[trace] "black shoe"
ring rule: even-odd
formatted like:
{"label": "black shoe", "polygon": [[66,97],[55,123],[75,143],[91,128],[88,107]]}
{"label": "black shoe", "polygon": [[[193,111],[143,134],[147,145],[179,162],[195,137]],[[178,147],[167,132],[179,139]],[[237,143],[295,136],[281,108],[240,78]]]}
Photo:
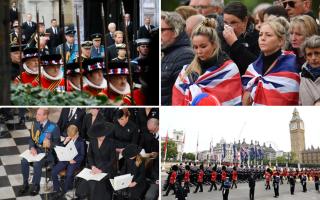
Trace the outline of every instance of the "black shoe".
{"label": "black shoe", "polygon": [[29,185],[28,184],[24,184],[20,190],[19,191],[19,196],[22,195],[26,194],[27,193],[29,189]]}
{"label": "black shoe", "polygon": [[40,185],[34,185],[30,193],[33,197],[34,196],[38,194],[40,190]]}

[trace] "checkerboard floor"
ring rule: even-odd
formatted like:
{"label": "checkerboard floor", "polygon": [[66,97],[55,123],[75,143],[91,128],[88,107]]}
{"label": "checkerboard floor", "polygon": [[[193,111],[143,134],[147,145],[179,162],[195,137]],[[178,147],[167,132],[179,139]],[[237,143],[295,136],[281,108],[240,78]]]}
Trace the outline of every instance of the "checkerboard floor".
{"label": "checkerboard floor", "polygon": [[[28,142],[30,135],[31,122],[30,121],[20,126],[17,116],[15,116],[13,120],[9,120],[4,124],[0,124],[0,195],[0,199],[4,199],[9,200],[9,199],[26,200],[50,199],[52,192],[52,182],[50,181],[47,185],[47,191],[45,185],[45,169],[43,169],[42,178],[41,178],[39,195],[35,196],[28,196],[31,194],[28,193],[24,196],[19,196],[19,190],[22,186],[23,181],[21,171],[21,163],[20,165],[21,157],[18,156],[28,148]],[[73,191],[71,191],[66,194],[67,199],[72,199]],[[30,175],[29,182],[31,182],[33,173],[31,166]]]}

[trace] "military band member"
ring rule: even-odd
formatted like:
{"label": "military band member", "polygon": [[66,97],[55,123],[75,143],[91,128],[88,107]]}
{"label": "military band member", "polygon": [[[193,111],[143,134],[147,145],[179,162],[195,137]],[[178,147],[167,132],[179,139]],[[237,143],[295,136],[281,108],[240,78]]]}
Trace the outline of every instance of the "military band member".
{"label": "military band member", "polygon": [[[20,35],[19,37],[20,31],[19,24],[18,20],[15,20],[13,23],[13,29],[9,35],[10,43],[11,44],[18,44],[20,43],[19,40]],[[25,44],[27,41],[26,42],[26,37],[24,33],[21,28],[22,35],[21,36],[21,40],[22,38],[21,44]]]}
{"label": "military band member", "polygon": [[11,63],[11,79],[13,82],[18,75],[19,77],[20,71],[21,54],[20,49],[21,49],[22,51],[25,47],[25,45],[22,45],[21,48],[20,47],[18,44],[13,43],[12,45],[11,43],[10,53]]}
{"label": "military band member", "polygon": [[34,81],[38,81],[39,80],[38,73],[38,49],[36,48],[26,48],[23,52],[24,57],[23,58],[22,60],[24,72],[23,71],[20,78],[20,75],[16,77],[15,82],[14,80],[15,83],[30,84]]}
{"label": "military band member", "polygon": [[[91,49],[93,44],[92,41],[85,41],[81,43],[81,62],[84,62],[85,60],[89,60],[91,55]],[[70,59],[71,60],[73,61],[71,62],[79,62],[79,56],[75,54],[74,53]]]}
{"label": "military band member", "polygon": [[[28,47],[34,48],[38,48],[38,36],[37,32],[34,32],[31,36],[30,40],[28,42]],[[41,37],[47,37],[47,41],[49,38],[49,34],[46,35],[45,30],[45,24],[41,22],[39,23],[38,24],[39,28],[39,32],[40,38],[41,40]]]}
{"label": "military band member", "polygon": [[[63,72],[61,71],[61,67],[63,64],[62,58],[60,54],[54,54],[50,55],[45,55],[41,57],[41,78],[40,76],[41,82],[41,87],[45,89],[47,89],[51,91],[56,91],[61,92],[65,91],[64,84]],[[33,86],[37,86],[39,85],[39,81],[33,81],[32,84]]]}
{"label": "military band member", "polygon": [[211,176],[211,185],[209,191],[210,193],[212,190],[214,186],[215,190],[217,190],[216,182],[217,176],[216,167],[215,165],[212,169]]}
{"label": "military band member", "polygon": [[81,83],[80,85],[81,80],[80,67],[78,62],[74,62],[76,63],[69,63],[65,65],[65,67],[67,78],[67,90],[68,92],[79,91],[81,90]]}
{"label": "military band member", "polygon": [[[33,176],[32,183],[33,187],[30,190],[30,195],[38,195],[40,188],[40,181],[41,177],[42,169],[46,161],[53,162],[54,159],[52,154],[53,152],[53,148],[59,143],[60,139],[60,134],[59,129],[55,123],[51,122],[48,118],[49,110],[45,108],[38,108],[36,115],[36,121],[32,124],[31,131],[31,136],[29,140],[29,147],[31,154],[36,155],[39,153],[46,153],[46,157],[41,160],[37,162],[33,162]],[[19,194],[22,195],[29,191],[29,182],[28,183],[29,176],[29,163],[24,157],[21,161],[21,168],[23,179],[23,187],[20,189]]]}
{"label": "military band member", "polygon": [[203,192],[203,180],[204,176],[203,165],[200,165],[200,167],[199,171],[197,175],[197,185],[195,190],[194,193],[197,193],[199,188],[200,188],[200,191],[198,192]]}
{"label": "military band member", "polygon": [[232,190],[234,185],[236,189],[237,187],[237,182],[238,176],[236,167],[233,167],[232,176],[232,184],[231,188]]}
{"label": "military band member", "polygon": [[[66,59],[66,63],[68,63],[72,61],[72,59],[70,59],[70,57],[75,58],[77,54],[78,50],[78,48],[76,44],[74,44],[74,34],[77,32],[72,28],[74,27],[67,27],[65,31],[65,37],[66,41],[65,46]],[[56,53],[61,55],[63,59],[63,43],[56,48]]]}
{"label": "military band member", "polygon": [[105,68],[104,63],[102,58],[93,58],[95,59],[90,59],[83,62],[84,76],[84,78],[83,76],[85,86],[84,86],[83,90],[93,96],[97,96],[100,93],[106,95],[103,90],[107,88],[107,82],[105,78],[103,76],[103,69]]}
{"label": "military band member", "polygon": [[105,55],[104,56],[105,49],[103,45],[101,45],[101,41],[102,35],[99,33],[94,33],[96,34],[92,34],[91,37],[93,44],[92,48],[91,49],[91,58],[97,58],[95,57],[101,58],[99,57],[104,57]]}

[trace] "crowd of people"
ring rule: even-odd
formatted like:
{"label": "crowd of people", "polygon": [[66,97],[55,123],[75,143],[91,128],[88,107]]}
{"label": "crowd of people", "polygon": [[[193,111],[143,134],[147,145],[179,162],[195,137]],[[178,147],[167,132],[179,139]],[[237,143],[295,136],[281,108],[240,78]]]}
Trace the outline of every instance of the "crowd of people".
{"label": "crowd of people", "polygon": [[[50,27],[46,27],[43,21],[37,23],[33,20],[33,16],[29,13],[23,16],[19,13],[16,3],[14,1],[10,12],[10,21],[11,28],[9,37],[10,41],[12,66],[11,67],[11,78],[14,84],[30,84],[34,87],[39,86],[47,90],[61,92],[68,92],[83,91],[92,96],[104,96],[108,98],[108,104],[119,105],[158,105],[158,98],[152,97],[154,91],[158,91],[157,85],[151,77],[158,75],[158,67],[154,62],[154,54],[158,55],[158,28],[152,25],[151,16],[145,16],[143,25],[137,30],[133,30],[133,23],[129,14],[127,12],[123,18],[123,22],[118,26],[113,21],[106,25],[105,36],[101,33],[92,33],[90,37],[78,44],[76,39],[78,34],[74,25],[67,26],[62,29],[58,23],[57,19],[51,19],[51,23]],[[17,19],[19,15],[22,19]],[[128,39],[126,42],[126,35]],[[23,23],[18,20],[24,21]]]}
{"label": "crowd of people", "polygon": [[[36,155],[40,153],[45,153],[45,157],[39,161],[32,163],[33,169],[32,185],[29,184],[30,162],[26,159],[22,157],[21,164],[21,170],[23,177],[23,185],[19,191],[19,195],[37,195],[40,190],[40,182],[42,174],[42,170],[45,166],[48,177],[53,183],[52,199],[63,199],[67,192],[75,188],[77,198],[82,199],[125,199],[140,200],[144,199],[153,200],[158,199],[159,191],[159,112],[157,108],[134,109],[136,108],[124,108],[120,109],[116,108],[104,109],[92,108],[88,109],[76,108],[62,108],[58,121],[55,123],[49,119],[50,109],[44,108],[39,108],[36,112],[34,121],[31,126],[29,144],[29,149],[32,155]],[[71,161],[59,161],[54,147],[67,145],[73,141],[78,153]],[[128,188],[115,191],[112,186],[109,180],[123,174],[131,174],[133,178]],[[84,168],[88,168],[95,174],[108,173],[101,181],[88,181],[79,177],[75,182],[75,176]],[[63,179],[65,184],[61,184]]]}
{"label": "crowd of people", "polygon": [[173,12],[161,11],[161,48],[162,52],[161,69],[161,105],[320,105],[320,29],[319,22],[312,10],[312,0],[275,0],[273,5],[264,3],[257,6],[252,15],[249,12],[247,6],[240,2],[233,1],[224,6],[224,0],[190,0],[187,4],[176,8]]}
{"label": "crowd of people", "polygon": [[192,186],[196,187],[193,193],[201,192],[204,192],[203,185],[208,185],[209,189],[208,192],[212,192],[213,187],[215,191],[222,191],[223,200],[228,200],[228,197],[230,189],[237,189],[237,183],[247,183],[249,187],[249,199],[254,200],[255,189],[256,181],[265,181],[265,190],[271,190],[270,184],[273,186],[274,192],[274,196],[275,198],[279,197],[279,186],[285,184],[290,184],[290,194],[294,196],[295,186],[297,179],[301,184],[301,188],[303,192],[307,192],[307,182],[314,182],[315,186],[315,190],[319,192],[319,185],[320,169],[314,168],[307,169],[307,168],[300,169],[296,168],[278,167],[271,168],[267,166],[249,167],[242,166],[240,167],[223,166],[212,165],[211,163],[207,164],[192,162],[186,162],[179,165],[172,165],[169,171],[167,171],[167,179],[163,181],[163,186],[162,190],[165,191],[164,196],[168,196],[172,189],[176,199],[182,200],[187,198]]}

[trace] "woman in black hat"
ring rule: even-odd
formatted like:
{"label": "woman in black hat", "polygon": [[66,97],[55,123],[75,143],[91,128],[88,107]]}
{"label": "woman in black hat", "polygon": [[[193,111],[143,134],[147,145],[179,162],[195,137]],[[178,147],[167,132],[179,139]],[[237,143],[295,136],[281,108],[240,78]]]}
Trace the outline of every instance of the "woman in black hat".
{"label": "woman in black hat", "polygon": [[112,198],[113,190],[109,180],[109,178],[113,178],[115,172],[116,154],[115,147],[113,143],[109,138],[110,134],[114,130],[113,124],[106,122],[99,121],[91,126],[88,132],[90,139],[90,143],[88,151],[87,160],[87,167],[92,170],[92,172],[97,174],[102,173],[107,173],[106,177],[99,181],[87,181],[82,179],[78,186],[76,191],[76,195],[81,198],[88,198],[94,200],[111,200]]}
{"label": "woman in black hat", "polygon": [[105,121],[104,117],[103,116],[100,111],[100,109],[96,108],[90,108],[88,113],[84,116],[82,125],[81,129],[80,136],[87,141],[89,141],[89,139],[88,132],[91,126],[95,123],[102,122],[100,121]]}
{"label": "woman in black hat", "polygon": [[115,114],[115,129],[113,133],[113,138],[116,144],[117,152],[121,153],[124,148],[130,144],[138,144],[139,136],[138,129],[135,123],[130,120],[129,118],[130,112],[126,109],[119,109]]}
{"label": "woman in black hat", "polygon": [[140,199],[144,191],[146,186],[145,183],[146,182],[145,175],[145,164],[144,160],[140,154],[141,150],[142,150],[138,145],[134,144],[130,144],[124,149],[122,153],[124,158],[125,158],[125,163],[121,170],[121,174],[127,174],[129,173],[133,175],[133,178],[131,183],[130,183],[128,188],[129,192],[129,200],[133,200]]}

